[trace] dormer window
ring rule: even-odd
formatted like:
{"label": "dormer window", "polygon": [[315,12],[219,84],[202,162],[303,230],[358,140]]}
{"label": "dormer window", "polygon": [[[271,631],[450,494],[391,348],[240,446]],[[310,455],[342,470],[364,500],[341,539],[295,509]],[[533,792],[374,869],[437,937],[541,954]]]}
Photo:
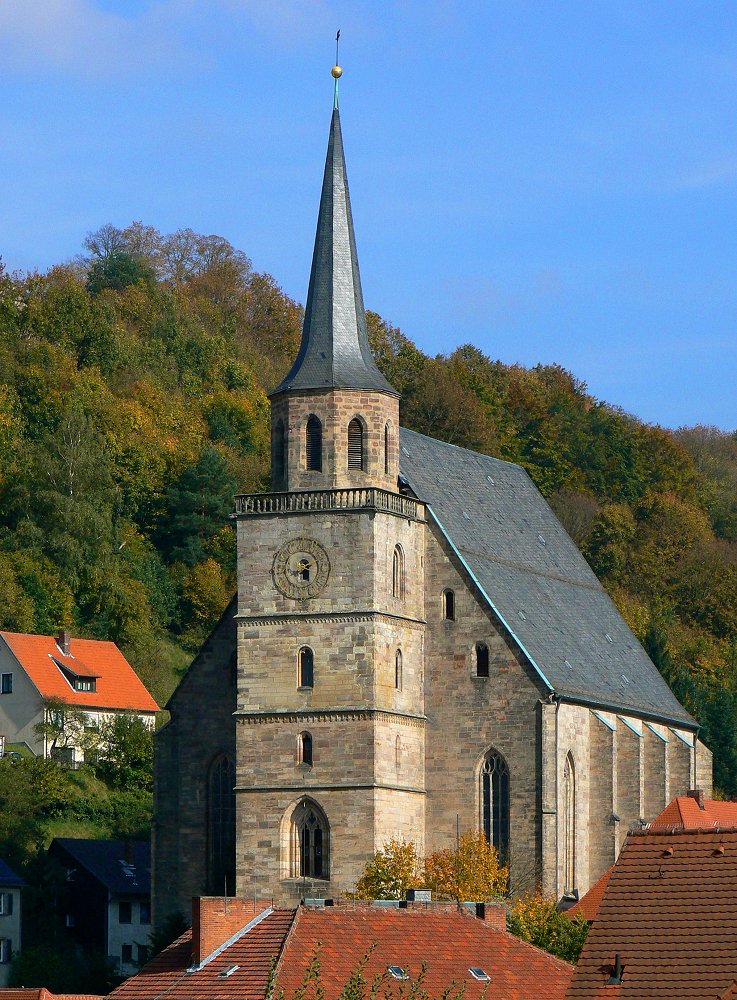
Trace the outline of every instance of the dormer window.
{"label": "dormer window", "polygon": [[99,675],[79,673],[70,666],[52,657],[53,661],[64,677],[67,682],[74,691],[81,692],[96,692],[96,682]]}

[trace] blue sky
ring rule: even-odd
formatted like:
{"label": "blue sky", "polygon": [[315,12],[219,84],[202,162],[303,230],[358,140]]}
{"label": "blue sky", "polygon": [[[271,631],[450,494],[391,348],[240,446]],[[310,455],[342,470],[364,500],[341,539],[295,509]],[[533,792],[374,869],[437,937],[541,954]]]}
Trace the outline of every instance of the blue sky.
{"label": "blue sky", "polygon": [[107,222],[122,226],[137,218],[166,232],[183,227],[225,236],[301,302],[305,297],[332,96],[330,75],[335,29],[341,27],[341,110],[365,301],[432,354],[469,342],[507,363],[560,363],[584,380],[593,394],[650,421],[672,427],[699,422],[737,429],[737,2],[714,0],[486,0],[382,0],[3,0],[0,4],[0,254],[10,269],[44,269],[79,252],[85,233]]}

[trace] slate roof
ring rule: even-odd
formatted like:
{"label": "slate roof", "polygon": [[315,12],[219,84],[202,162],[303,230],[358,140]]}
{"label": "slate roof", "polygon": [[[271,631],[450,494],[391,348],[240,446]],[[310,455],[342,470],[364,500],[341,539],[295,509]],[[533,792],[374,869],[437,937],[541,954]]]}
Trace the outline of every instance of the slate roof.
{"label": "slate roof", "polygon": [[[631,832],[616,863],[596,919],[590,930],[566,997],[579,998],[611,997],[620,1000],[708,1000],[730,996],[737,978],[737,922],[734,905],[737,888],[737,831],[671,831],[651,829]],[[605,985],[618,954],[624,969],[621,985]]]}
{"label": "slate roof", "polygon": [[[301,985],[308,962],[320,942],[321,979],[327,1000],[337,1000],[350,974],[364,957],[372,944],[377,943],[362,972],[369,984],[377,974],[387,976],[377,994],[382,997],[407,996],[411,984],[386,975],[388,965],[399,965],[415,982],[424,963],[426,969],[422,986],[428,996],[439,999],[452,982],[464,987],[465,1000],[498,997],[508,1000],[562,1000],[573,971],[570,965],[504,931],[494,929],[481,920],[465,912],[365,907],[336,906],[322,909],[301,909],[278,966],[276,980],[290,998]],[[471,967],[482,968],[490,977],[490,982],[476,980],[469,971]]]}
{"label": "slate roof", "polygon": [[693,728],[695,721],[679,703],[523,467],[445,443],[403,428],[400,434],[400,470],[417,496],[431,507],[432,515],[503,624],[535,667],[545,688],[573,701],[644,715]]}
{"label": "slate roof", "polygon": [[0,887],[23,887],[25,883],[10,867],[1,857],[0,859]]}
{"label": "slate roof", "polygon": [[398,395],[378,369],[369,346],[345,163],[339,113],[336,107],[332,115],[317,227],[300,350],[291,370],[271,395],[290,390],[341,388],[373,389]]}
{"label": "slate roof", "polygon": [[[134,711],[157,712],[158,706],[118,647],[111,641],[71,638],[69,655],[63,654],[54,636],[14,633],[0,630],[0,634],[43,698],[57,697],[69,704],[92,707]],[[96,677],[96,691],[76,691],[65,677],[60,666],[65,668],[71,675]]]}
{"label": "slate roof", "polygon": [[116,895],[145,897],[150,895],[151,850],[149,841],[132,841],[72,838],[56,838],[52,841],[51,850],[54,854],[54,844],[61,848],[111,892]]}

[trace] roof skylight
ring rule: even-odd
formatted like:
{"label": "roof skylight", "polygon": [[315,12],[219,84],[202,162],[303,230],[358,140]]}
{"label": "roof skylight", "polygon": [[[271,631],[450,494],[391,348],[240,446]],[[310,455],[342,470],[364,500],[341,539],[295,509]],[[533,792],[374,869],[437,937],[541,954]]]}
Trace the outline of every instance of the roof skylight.
{"label": "roof skylight", "polygon": [[490,982],[490,977],[485,971],[485,970],[479,967],[472,967],[468,970],[474,979],[481,981]]}
{"label": "roof skylight", "polygon": [[389,965],[388,970],[391,975],[394,979],[401,980],[406,980],[409,978],[407,974],[401,966],[397,965]]}
{"label": "roof skylight", "polygon": [[218,974],[218,978],[228,978],[236,972],[240,967],[239,965],[233,964],[222,971]]}

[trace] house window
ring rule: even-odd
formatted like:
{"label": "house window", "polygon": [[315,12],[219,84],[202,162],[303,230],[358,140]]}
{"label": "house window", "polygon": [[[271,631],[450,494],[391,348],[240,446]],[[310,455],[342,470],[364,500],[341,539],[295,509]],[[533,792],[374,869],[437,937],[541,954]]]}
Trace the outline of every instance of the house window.
{"label": "house window", "polygon": [[299,733],[298,740],[298,762],[302,764],[312,766],[313,764],[313,742],[311,734],[307,732]]}
{"label": "house window", "polygon": [[402,683],[403,679],[402,674],[403,670],[402,665],[402,652],[398,649],[395,655],[395,688],[398,690],[402,690]]}
{"label": "house window", "polygon": [[11,961],[12,949],[12,941],[8,938],[0,938],[0,964],[6,964]]}
{"label": "house window", "polygon": [[132,905],[131,901],[123,900],[119,902],[118,913],[118,919],[120,924],[130,924],[132,921]]}
{"label": "house window", "polygon": [[476,675],[479,677],[489,677],[489,649],[486,643],[481,642],[476,644],[475,648],[476,668]]}
{"label": "house window", "polygon": [[496,750],[490,750],[484,759],[481,770],[481,783],[482,827],[487,840],[497,851],[503,864],[509,857],[509,769],[506,761]]}
{"label": "house window", "polygon": [[72,686],[76,691],[91,692],[96,692],[96,679],[92,677],[84,677],[78,676],[73,679]]}
{"label": "house window", "polygon": [[446,589],[443,593],[442,607],[443,609],[443,620],[455,621],[455,595],[453,589]]}
{"label": "house window", "polygon": [[357,417],[350,421],[348,428],[348,470],[364,470],[364,429],[362,423]]}
{"label": "house window", "polygon": [[213,761],[210,767],[208,779],[208,860],[209,890],[211,894],[226,895],[235,891],[235,767],[228,755],[220,754]]}
{"label": "house window", "polygon": [[13,693],[13,673],[2,673],[0,681],[0,693],[5,694]]}
{"label": "house window", "polygon": [[123,965],[128,965],[132,964],[133,958],[133,948],[132,944],[123,944],[121,950],[121,961]]}
{"label": "house window", "polygon": [[0,893],[0,915],[11,915],[13,912],[13,893]]}
{"label": "house window", "polygon": [[329,825],[323,812],[312,800],[304,799],[297,806],[292,815],[291,833],[292,845],[292,877],[325,879],[329,878]]}
{"label": "house window", "polygon": [[137,944],[137,964],[141,966],[147,963],[149,959],[149,946],[145,944]]}
{"label": "house window", "polygon": [[274,478],[281,483],[285,476],[286,468],[286,445],[284,423],[280,418],[275,425],[272,434],[272,457]]}
{"label": "house window", "polygon": [[308,419],[306,426],[306,468],[309,470],[318,471],[322,471],[322,425],[319,419],[315,415],[311,415]]}
{"label": "house window", "polygon": [[140,923],[146,925],[151,924],[151,905],[149,900],[142,900],[140,903],[140,909],[139,913],[140,917]]}
{"label": "house window", "polygon": [[385,475],[388,475],[390,471],[390,428],[388,422],[384,429],[384,469]]}
{"label": "house window", "polygon": [[568,893],[572,892],[576,885],[576,867],[575,850],[576,830],[575,809],[576,811],[575,770],[573,758],[570,752],[566,758],[564,770],[564,891]]}
{"label": "house window", "polygon": [[392,596],[399,599],[403,599],[405,592],[404,567],[404,555],[401,547],[398,543],[394,549],[392,567]]}
{"label": "house window", "polygon": [[306,688],[312,688],[314,685],[314,654],[312,649],[308,647],[302,647],[299,651],[298,657],[299,679],[299,687]]}

